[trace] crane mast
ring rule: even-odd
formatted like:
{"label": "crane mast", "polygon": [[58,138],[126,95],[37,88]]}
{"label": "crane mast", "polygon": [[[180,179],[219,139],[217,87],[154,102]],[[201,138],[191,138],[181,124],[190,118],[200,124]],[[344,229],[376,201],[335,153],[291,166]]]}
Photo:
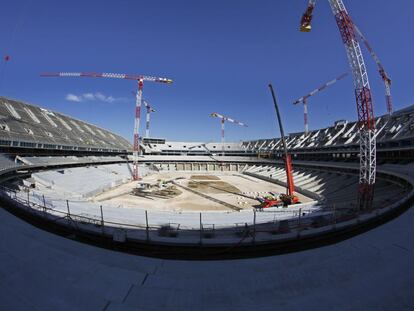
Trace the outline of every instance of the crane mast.
{"label": "crane mast", "polygon": [[138,167],[138,159],[140,150],[139,135],[140,121],[141,113],[142,99],[143,83],[143,79],[139,79],[138,82],[138,90],[136,94],[135,117],[134,121],[133,144],[133,180],[139,180]]}
{"label": "crane mast", "polygon": [[[385,91],[386,108],[389,115],[393,114],[393,106],[391,94],[391,80],[389,76],[385,70],[378,56],[375,52],[366,38],[357,26],[353,23],[354,29],[376,63],[379,74],[384,83]],[[306,11],[303,15],[301,20],[300,29],[303,32],[310,32],[312,27],[311,24],[313,16],[313,11],[316,4],[316,0],[310,0]]]}
{"label": "crane mast", "polygon": [[391,93],[391,80],[389,76],[386,72],[379,58],[375,52],[366,38],[357,26],[354,23],[354,27],[357,33],[369,52],[374,60],[377,66],[378,71],[384,83],[385,90],[385,94],[386,106],[388,114],[391,115],[393,112],[393,107]]}
{"label": "crane mast", "polygon": [[156,112],[155,111],[146,100],[143,100],[143,102],[146,108],[146,128],[145,137],[148,138],[149,138],[150,122],[150,116],[152,112]]}
{"label": "crane mast", "polygon": [[[154,110],[150,104],[149,104],[147,100],[143,99],[142,101],[144,105],[146,108],[146,121],[145,134],[145,138],[149,138],[150,120],[150,114],[153,112],[155,112],[155,108]],[[135,98],[136,96],[137,93],[135,91],[131,91],[131,92]]]}
{"label": "crane mast", "polygon": [[[358,196],[358,209],[370,209],[372,206],[374,187],[376,176],[376,147],[375,124],[371,91],[365,63],[357,37],[355,27],[344,5],[342,0],[328,0],[342,38],[346,51],[353,78],[357,109],[358,117],[359,140],[360,146],[360,166]],[[311,28],[312,13],[315,6],[315,0],[311,0],[306,11],[301,20],[301,30],[310,32]]]}

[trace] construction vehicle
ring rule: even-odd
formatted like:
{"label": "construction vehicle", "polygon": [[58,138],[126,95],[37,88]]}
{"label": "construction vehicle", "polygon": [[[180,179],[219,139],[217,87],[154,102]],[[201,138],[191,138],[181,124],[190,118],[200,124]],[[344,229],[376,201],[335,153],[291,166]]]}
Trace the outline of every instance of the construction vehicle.
{"label": "construction vehicle", "polygon": [[276,112],[279,125],[280,131],[284,152],[284,157],[285,167],[287,179],[287,183],[286,194],[281,194],[277,196],[267,196],[258,199],[261,204],[259,208],[268,208],[281,205],[286,207],[290,205],[300,203],[298,196],[294,193],[294,184],[292,170],[292,164],[291,157],[288,153],[288,151],[283,127],[279,109],[274,92],[273,88],[271,84],[269,84]]}
{"label": "construction vehicle", "polygon": [[276,195],[267,195],[262,197],[258,197],[257,200],[261,203],[259,207],[259,208],[264,209],[272,207],[286,207],[293,204],[297,204],[300,203],[298,198],[297,196],[293,196],[293,197],[286,194],[281,193],[281,194],[274,196]]}

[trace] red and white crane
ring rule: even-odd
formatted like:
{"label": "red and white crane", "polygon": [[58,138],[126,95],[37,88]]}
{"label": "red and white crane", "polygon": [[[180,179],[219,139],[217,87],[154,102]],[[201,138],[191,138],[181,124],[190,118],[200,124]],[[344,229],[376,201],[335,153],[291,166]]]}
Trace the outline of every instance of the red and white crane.
{"label": "red and white crane", "polygon": [[365,36],[362,33],[358,27],[354,24],[354,27],[357,33],[369,52],[374,60],[377,66],[378,71],[384,83],[385,89],[385,94],[386,106],[388,114],[391,115],[393,112],[393,107],[391,93],[391,82],[392,82],[389,76],[382,65],[382,64],[379,58],[372,48]]}
{"label": "red and white crane", "polygon": [[[377,66],[379,74],[384,83],[385,89],[386,108],[389,115],[393,114],[393,107],[391,93],[391,80],[389,76],[385,70],[379,58],[375,52],[366,38],[357,26],[353,22],[353,27],[356,32],[361,40],[364,44],[374,60]],[[316,0],[310,0],[306,11],[303,15],[301,21],[300,30],[303,32],[310,32],[312,27],[311,23],[313,16],[313,11],[316,4]]]}
{"label": "red and white crane", "polygon": [[329,86],[344,78],[349,74],[345,73],[328,82],[316,89],[304,96],[300,98],[293,102],[294,106],[295,105],[302,103],[304,108],[304,119],[305,133],[306,135],[309,131],[309,127],[308,108],[308,98],[325,89]]}
{"label": "red and white crane", "polygon": [[[144,106],[146,107],[146,127],[145,138],[149,138],[150,118],[150,116],[151,112],[155,112],[155,111],[145,99],[143,99]],[[134,96],[135,97],[137,93],[135,91],[131,91],[131,92]]]}
{"label": "red and white crane", "polygon": [[282,143],[283,149],[285,166],[286,174],[286,182],[287,186],[285,195],[280,194],[279,200],[267,200],[265,199],[262,206],[265,208],[274,206],[279,204],[279,202],[283,203],[286,206],[293,204],[299,203],[299,198],[295,193],[295,189],[292,168],[292,163],[291,156],[288,151],[284,130],[280,112],[272,84],[269,84],[269,86],[271,93],[278,121]]}
{"label": "red and white crane", "polygon": [[[358,209],[370,209],[372,206],[376,176],[376,150],[375,119],[373,109],[373,104],[368,76],[364,59],[358,40],[357,33],[354,24],[345,7],[342,0],[328,0],[341,35],[346,51],[353,78],[358,117],[358,122],[360,149],[360,167],[358,197]],[[312,13],[315,6],[316,0],[310,0],[305,14],[302,16],[300,30],[307,32],[311,30]]]}
{"label": "red and white crane", "polygon": [[138,169],[138,165],[139,145],[140,141],[139,134],[139,130],[141,114],[141,108],[143,100],[143,96],[142,95],[143,91],[144,81],[153,82],[164,83],[169,84],[173,82],[171,79],[151,76],[111,73],[75,72],[60,72],[58,73],[44,73],[40,75],[43,77],[83,77],[106,78],[125,79],[129,80],[133,80],[137,81],[138,85],[138,90],[136,94],[135,120],[134,124],[133,145],[133,180],[139,180]]}
{"label": "red and white crane", "polygon": [[221,127],[221,134],[222,152],[222,156],[224,156],[224,152],[225,134],[225,122],[228,121],[228,122],[236,124],[240,126],[247,127],[247,125],[243,123],[228,117],[222,115],[217,113],[214,113],[210,114],[211,117],[215,117],[220,119]]}
{"label": "red and white crane", "polygon": [[143,102],[146,108],[146,126],[145,137],[148,138],[149,138],[150,120],[150,116],[152,112],[156,112],[155,111],[146,100],[143,100]]}

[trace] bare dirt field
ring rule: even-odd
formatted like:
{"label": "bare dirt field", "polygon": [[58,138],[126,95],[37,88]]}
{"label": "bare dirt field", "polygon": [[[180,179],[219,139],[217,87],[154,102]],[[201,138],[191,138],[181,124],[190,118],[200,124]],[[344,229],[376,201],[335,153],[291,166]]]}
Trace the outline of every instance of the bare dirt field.
{"label": "bare dirt field", "polygon": [[[231,172],[217,172],[213,174],[209,174],[197,175],[193,173],[179,172],[161,172],[154,175],[146,176],[142,181],[145,185],[145,189],[137,191],[133,188],[142,187],[138,182],[130,182],[108,190],[91,198],[91,201],[98,202],[104,202],[118,207],[133,208],[137,206],[150,210],[177,211],[226,211],[230,212],[245,209],[250,209],[259,204],[256,197],[272,193],[281,193],[286,192],[284,188],[278,185],[240,174]],[[312,201],[310,199],[299,194],[299,198],[303,203]],[[133,192],[140,194],[134,196]]]}
{"label": "bare dirt field", "polygon": [[237,194],[241,192],[239,189],[232,185],[226,182],[222,181],[189,181],[188,183],[188,187],[190,188],[201,192],[210,194],[227,193]]}

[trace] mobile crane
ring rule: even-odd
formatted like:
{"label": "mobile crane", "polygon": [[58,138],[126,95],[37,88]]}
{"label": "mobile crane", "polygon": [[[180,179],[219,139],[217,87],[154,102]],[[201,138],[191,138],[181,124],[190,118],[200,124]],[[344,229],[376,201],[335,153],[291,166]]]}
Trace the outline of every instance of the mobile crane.
{"label": "mobile crane", "polygon": [[280,205],[287,206],[294,204],[300,203],[298,197],[295,193],[294,183],[293,179],[292,168],[292,163],[291,156],[289,155],[286,142],[280,113],[276,98],[274,92],[273,88],[270,83],[269,86],[272,96],[276,112],[279,125],[280,131],[284,152],[284,157],[285,167],[287,179],[287,183],[286,194],[280,194],[278,198],[272,197],[265,197],[260,199],[261,204],[260,208],[267,208]]}

